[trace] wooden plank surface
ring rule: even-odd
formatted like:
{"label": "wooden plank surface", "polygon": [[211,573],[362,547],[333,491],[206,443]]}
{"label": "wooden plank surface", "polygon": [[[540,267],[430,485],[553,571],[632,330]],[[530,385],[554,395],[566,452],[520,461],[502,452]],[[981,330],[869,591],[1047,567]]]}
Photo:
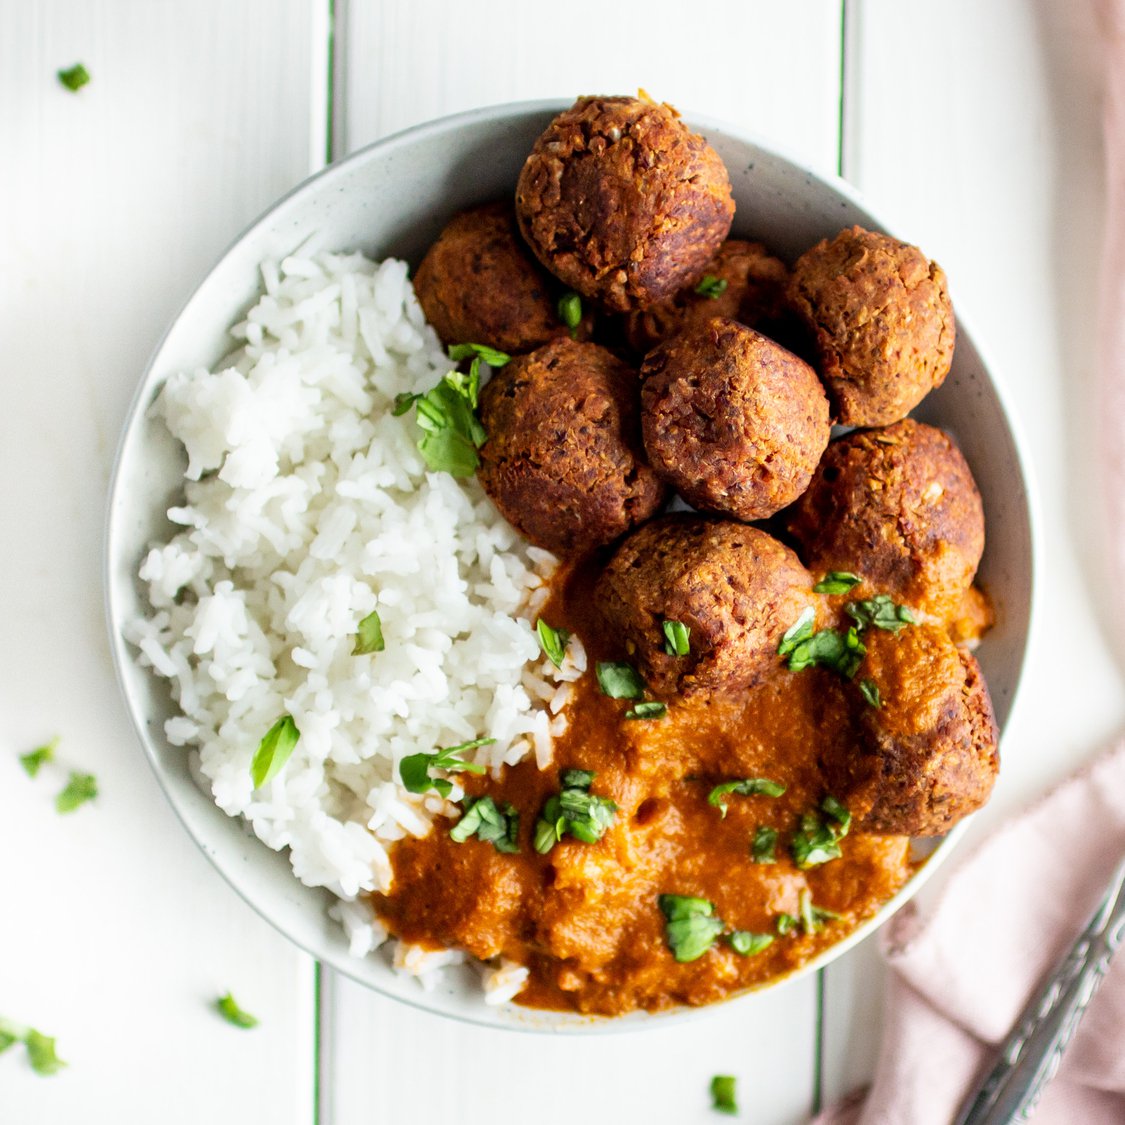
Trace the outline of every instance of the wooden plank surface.
{"label": "wooden plank surface", "polygon": [[[13,1125],[111,1121],[120,1125],[252,1121],[308,1125],[313,1116],[315,1006],[312,963],[249,910],[213,871],[177,821],[153,780],[119,698],[104,634],[100,557],[106,486],[125,410],[150,352],[167,322],[221,250],[255,214],[308,173],[319,114],[323,155],[324,85],[313,84],[313,52],[325,50],[323,5],[297,0],[208,1],[192,3],[0,2],[0,145],[5,169],[0,179],[0,370],[4,374],[0,416],[0,591],[0,874],[4,893],[0,969],[0,1014],[54,1034],[69,1068],[50,1080],[35,1075],[15,1048],[0,1057],[0,1119]],[[94,803],[62,818],[52,805],[70,767],[96,774],[100,793]],[[262,1021],[252,1033],[223,1024],[210,1005],[227,988]],[[30,780],[15,755],[59,734],[59,765]],[[78,61],[88,66],[93,82],[76,95],[61,88],[54,72]]]}
{"label": "wooden plank surface", "polygon": [[[437,0],[349,3],[338,14],[337,53],[342,120],[335,132],[346,151],[418,122],[481,105],[549,96],[569,99],[581,92],[630,92],[639,86],[689,111],[738,123],[822,170],[836,170],[841,13],[837,4],[791,6],[719,0],[685,16],[684,5],[661,0],[643,8],[579,0],[562,8],[500,0],[483,8]],[[605,1120],[713,1121],[707,1085],[715,1072],[738,1075],[747,1117],[764,1125],[803,1121],[811,1108],[815,1077],[817,1013],[816,979],[810,978],[671,1028],[630,1034],[554,1040],[460,1026],[392,1003],[331,974],[326,981],[324,1118],[338,1125],[366,1123],[378,1104],[386,1120],[428,1125],[455,1120],[483,1123],[527,1106],[542,1125],[574,1121],[575,1092]],[[428,1079],[419,1059],[440,1060],[441,1082]],[[501,1065],[503,1079],[489,1077]]]}
{"label": "wooden plank surface", "polygon": [[[1022,427],[1038,489],[1041,546],[1037,619],[1019,702],[1003,743],[1001,784],[960,847],[966,855],[986,831],[1100,748],[1122,721],[1125,684],[1102,631],[1098,591],[1107,580],[1099,568],[1099,483],[1095,461],[1094,337],[1103,204],[1098,41],[1091,5],[958,0],[936,5],[902,4],[896,0],[849,0],[844,174],[866,193],[872,206],[942,264],[948,274],[956,308],[969,316]],[[881,967],[872,941],[826,971],[825,1090],[833,1097],[868,1079],[880,1040]],[[928,900],[957,862],[955,856],[922,896]]]}

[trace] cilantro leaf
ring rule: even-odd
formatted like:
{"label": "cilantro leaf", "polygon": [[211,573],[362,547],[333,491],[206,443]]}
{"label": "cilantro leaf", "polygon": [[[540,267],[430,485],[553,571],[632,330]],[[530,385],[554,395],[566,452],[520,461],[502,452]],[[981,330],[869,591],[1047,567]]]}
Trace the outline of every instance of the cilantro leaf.
{"label": "cilantro leaf", "polygon": [[714,916],[714,906],[710,901],[700,898],[667,894],[661,894],[658,898],[658,905],[666,920],[665,929],[667,942],[677,962],[685,963],[696,960],[711,948],[724,929],[724,921]]}
{"label": "cilantro leaf", "polygon": [[71,67],[58,70],[57,77],[60,83],[71,92],[76,92],[91,81],[91,77],[85,66],[81,63],[77,63]]}
{"label": "cilantro leaf", "polygon": [[777,915],[776,922],[777,935],[786,936],[792,932],[796,927],[799,921],[792,915],[784,912]]}
{"label": "cilantro leaf", "polygon": [[258,1019],[241,1008],[236,1002],[230,992],[216,1000],[215,1005],[218,1012],[226,1021],[240,1028],[249,1029],[258,1025]]}
{"label": "cilantro leaf", "polygon": [[664,717],[668,710],[664,703],[656,701],[648,701],[646,702],[638,702],[635,707],[625,712],[624,719],[631,720],[657,719]]}
{"label": "cilantro leaf", "polygon": [[500,368],[506,365],[511,359],[510,355],[487,345],[472,343],[461,343],[450,347],[448,353],[451,360],[459,362],[465,359],[479,358],[493,368]]}
{"label": "cilantro leaf", "polygon": [[713,788],[708,796],[708,803],[720,809],[722,818],[726,818],[728,807],[723,798],[730,794],[747,795],[765,795],[771,797],[780,797],[787,789],[784,785],[765,778],[747,778],[725,782]]}
{"label": "cilantro leaf", "polygon": [[410,396],[403,394],[396,396],[394,411],[396,415],[405,414],[413,404],[416,408],[416,420],[424,435],[416,444],[428,467],[434,471],[444,471],[456,477],[472,476],[479,465],[478,449],[488,437],[475,412],[479,382],[479,372],[474,361],[473,370],[467,375],[457,371],[448,372],[437,385],[424,394]]}
{"label": "cilantro leaf", "polygon": [[32,778],[36,777],[42,765],[53,760],[55,751],[60,739],[56,736],[47,743],[38,747],[27,753],[19,756],[19,760],[26,773]]}
{"label": "cilantro leaf", "polygon": [[866,652],[866,648],[860,640],[858,630],[852,626],[845,634],[831,628],[822,630],[799,642],[790,652],[787,666],[790,671],[798,672],[812,666],[823,666],[847,678],[853,678]]}
{"label": "cilantro leaf", "polygon": [[868,704],[876,709],[881,708],[882,704],[881,695],[878,686],[870,678],[864,678],[859,685],[860,693]]}
{"label": "cilantro leaf", "polygon": [[488,772],[484,765],[465,761],[458,756],[462,752],[495,743],[496,738],[479,738],[458,745],[440,749],[433,753],[422,752],[406,756],[400,761],[399,772],[404,787],[411,793],[425,793],[431,789],[435,790],[443,797],[448,797],[452,789],[452,784],[444,778],[432,778],[428,772],[432,767],[450,772],[469,772],[480,776]]}
{"label": "cilantro leaf", "polygon": [[57,812],[61,814],[72,812],[88,801],[94,799],[98,794],[97,783],[94,775],[71,770],[66,786],[57,796],[55,803]]}
{"label": "cilantro leaf", "polygon": [[31,1027],[0,1017],[0,1054],[17,1043],[22,1043],[27,1051],[28,1061],[34,1071],[40,1075],[49,1076],[55,1074],[67,1064],[56,1055],[56,1040]]}
{"label": "cilantro leaf", "polygon": [[739,1111],[736,1099],[736,1080],[734,1076],[724,1075],[717,1075],[712,1078],[710,1086],[713,1109],[719,1112],[730,1115],[737,1115]]}
{"label": "cilantro leaf", "polygon": [[352,651],[352,655],[364,655],[384,651],[385,645],[380,616],[377,611],[373,611],[360,621],[356,635],[355,645]]}
{"label": "cilantro leaf", "polygon": [[801,644],[814,634],[815,610],[812,606],[808,606],[801,614],[793,625],[783,634],[777,651],[779,656],[787,656]]}
{"label": "cilantro leaf", "polygon": [[641,699],[645,690],[645,682],[638,672],[628,663],[620,662],[598,662],[596,666],[596,674],[599,686],[603,694],[616,699]]}
{"label": "cilantro leaf", "polygon": [[497,852],[514,853],[519,852],[518,839],[519,813],[511,804],[505,803],[502,809],[489,795],[475,799],[470,799],[466,804],[464,813],[450,831],[450,838],[457,843],[463,843],[474,835],[482,841],[492,843]]}
{"label": "cilantro leaf", "polygon": [[813,588],[816,593],[834,595],[846,593],[861,581],[860,577],[852,572],[838,571],[830,571]]}
{"label": "cilantro leaf", "polygon": [[801,925],[806,935],[812,934],[820,931],[826,922],[839,919],[841,915],[828,909],[815,906],[812,902],[811,891],[807,888],[801,891],[799,902],[799,910]]}
{"label": "cilantro leaf", "polygon": [[292,717],[286,714],[277,720],[262,739],[254,755],[251,765],[251,777],[255,788],[261,788],[270,781],[279,773],[291,756],[300,738],[300,733]]}
{"label": "cilantro leaf", "polygon": [[727,940],[733,950],[741,956],[753,956],[763,951],[773,943],[774,935],[766,933],[758,933],[747,931],[735,930],[728,935]]}
{"label": "cilantro leaf", "polygon": [[572,339],[577,339],[577,331],[582,319],[582,304],[580,295],[573,291],[568,291],[559,298],[557,305],[557,311],[559,319],[568,329]]}
{"label": "cilantro leaf", "polygon": [[835,797],[827,796],[822,803],[821,808],[827,816],[836,822],[836,826],[830,825],[817,813],[805,813],[801,819],[800,828],[791,841],[791,850],[794,861],[799,868],[804,869],[820,865],[841,856],[840,840],[847,835],[851,821],[851,813]]}
{"label": "cilantro leaf", "polygon": [[690,648],[689,638],[690,634],[689,628],[679,621],[665,619],[662,623],[662,629],[665,639],[665,651],[668,655],[681,657],[689,654]]}
{"label": "cilantro leaf", "polygon": [[555,629],[541,618],[536,621],[535,629],[541,649],[555,667],[561,668],[565,655],[565,651],[571,634],[563,628]]}
{"label": "cilantro leaf", "polygon": [[705,274],[693,291],[699,295],[711,299],[717,299],[728,289],[728,281],[709,274]]}
{"label": "cilantro leaf", "polygon": [[895,633],[899,632],[906,624],[916,624],[916,619],[908,607],[901,605],[896,605],[888,595],[881,594],[867,600],[850,602],[845,605],[845,610],[856,622],[861,629],[871,626]]}
{"label": "cilantro leaf", "polygon": [[775,829],[761,825],[756,831],[751,844],[751,855],[753,863],[764,864],[773,864],[777,862],[775,851],[778,834]]}
{"label": "cilantro leaf", "polygon": [[593,771],[564,770],[561,777],[563,788],[559,794],[548,798],[536,822],[533,837],[533,848],[540,854],[546,854],[568,834],[585,843],[597,843],[614,821],[618,806],[611,799],[590,794],[589,789],[595,777]]}

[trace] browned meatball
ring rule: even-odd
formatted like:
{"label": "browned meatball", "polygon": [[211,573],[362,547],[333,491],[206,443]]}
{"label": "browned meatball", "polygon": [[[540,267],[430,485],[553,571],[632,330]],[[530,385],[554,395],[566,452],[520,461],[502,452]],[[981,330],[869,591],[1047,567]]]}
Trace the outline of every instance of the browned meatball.
{"label": "browned meatball", "polygon": [[676,332],[718,316],[732,318],[752,328],[776,319],[783,314],[785,288],[789,275],[787,267],[760,243],[732,239],[724,242],[716,255],[705,267],[702,280],[681,290],[672,298],[626,314],[623,318],[623,335],[630,348],[642,355]]}
{"label": "browned meatball", "polygon": [[908,419],[887,428],[851,433],[829,445],[808,489],[788,516],[788,527],[807,566],[817,575],[833,570],[854,572],[867,580],[867,588],[857,587],[853,597],[885,592],[895,600],[945,622],[955,619],[974,576],[984,548],[984,519],[980,495],[964,457],[946,435],[933,427]]}
{"label": "browned meatball", "polygon": [[687,129],[671,107],[631,97],[584,97],[555,118],[538,139],[519,176],[515,204],[521,231],[541,263],[584,297],[600,300],[610,310],[622,312],[666,299],[698,280],[729,231],[734,212],[730,181],[721,159],[703,138]]}
{"label": "browned meatball", "polygon": [[[611,636],[619,637],[623,655],[636,664],[652,691],[663,696],[710,691],[738,692],[755,684],[778,662],[776,652],[781,636],[816,598],[811,592],[811,578],[794,553],[762,531],[741,524],[686,515],[669,515],[649,522],[627,538],[610,561],[596,588],[596,603]],[[663,622],[678,621],[688,628],[688,654],[668,654]]]}
{"label": "browned meatball", "polygon": [[820,355],[821,373],[833,401],[837,422],[859,426],[887,425],[903,418],[933,389],[941,385],[951,366],[955,335],[954,318],[944,272],[917,249],[888,236],[853,227],[807,251],[795,264],[788,288],[790,302],[812,331]]}
{"label": "browned meatball", "polygon": [[[511,354],[527,352],[569,332],[557,314],[557,283],[539,266],[519,236],[512,205],[498,201],[459,213],[446,227],[421,262],[414,277],[414,289],[427,319],[445,344],[472,343],[485,344]],[[588,334],[589,319],[578,331],[581,338]]]}
{"label": "browned meatball", "polygon": [[830,436],[828,401],[816,374],[806,363],[766,337],[730,319],[716,318],[688,327],[650,352],[642,366],[642,431],[650,465],[694,507],[747,520],[763,519],[791,503],[806,489]]}
{"label": "browned meatball", "polygon": [[860,741],[845,759],[824,762],[828,784],[855,816],[859,833],[923,836],[939,835],[987,801],[999,768],[998,737],[991,701],[977,661],[972,655],[956,648],[942,629],[918,624],[895,634],[877,629],[865,632],[867,654],[857,678],[869,679],[878,689],[881,706],[862,705]]}
{"label": "browned meatball", "polygon": [[576,557],[613,540],[654,513],[664,500],[665,488],[643,459],[637,414],[635,371],[601,346],[561,338],[511,362],[497,372],[481,392],[481,418],[488,437],[480,451],[479,481],[507,520],[536,545],[563,556]]}

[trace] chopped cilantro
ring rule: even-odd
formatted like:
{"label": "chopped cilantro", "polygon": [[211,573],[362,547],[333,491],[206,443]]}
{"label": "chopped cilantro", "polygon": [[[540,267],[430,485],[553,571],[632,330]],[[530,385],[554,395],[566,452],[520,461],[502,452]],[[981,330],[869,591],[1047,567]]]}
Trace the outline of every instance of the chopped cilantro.
{"label": "chopped cilantro", "polygon": [[756,831],[751,844],[751,855],[753,863],[764,864],[773,864],[777,862],[775,851],[778,834],[775,829],[761,825]]}
{"label": "chopped cilantro", "polygon": [[258,1019],[241,1008],[235,1001],[233,995],[229,992],[215,1001],[216,1008],[219,1013],[226,1021],[239,1028],[248,1029],[255,1027],[258,1023]]}
{"label": "chopped cilantro", "polygon": [[735,952],[743,956],[753,956],[763,951],[773,943],[774,935],[766,933],[757,933],[749,931],[734,930],[727,937],[728,943]]}
{"label": "chopped cilantro", "polygon": [[799,911],[801,924],[806,936],[820,931],[826,922],[840,918],[840,914],[827,909],[815,906],[812,902],[811,891],[807,888],[801,891],[799,903]]}
{"label": "chopped cilantro", "polygon": [[58,81],[67,89],[75,93],[91,81],[91,77],[85,66],[81,63],[77,63],[69,68],[57,70]]}
{"label": "chopped cilantro", "polygon": [[480,359],[493,368],[500,368],[510,362],[511,356],[504,352],[486,345],[473,343],[461,343],[450,347],[448,353],[451,360],[458,362],[468,359]]}
{"label": "chopped cilantro", "polygon": [[711,299],[718,299],[728,288],[728,281],[706,273],[695,288],[695,294]]}
{"label": "chopped cilantro", "polygon": [[718,1112],[730,1115],[737,1115],[739,1111],[736,1099],[736,1078],[728,1075],[717,1075],[712,1078],[710,1086],[713,1108]]}
{"label": "chopped cilantro", "polygon": [[861,629],[872,626],[895,633],[899,632],[906,624],[916,624],[916,619],[910,609],[903,605],[896,605],[888,595],[880,594],[868,600],[850,602],[845,605],[845,610],[856,622]]}
{"label": "chopped cilantro", "polygon": [[300,738],[300,733],[292,717],[287,714],[277,720],[262,739],[254,755],[251,765],[251,777],[255,788],[261,788],[276,776],[288,761]]}
{"label": "chopped cilantro", "polygon": [[784,793],[786,788],[783,784],[764,778],[748,778],[725,782],[713,788],[708,796],[708,803],[720,809],[722,818],[727,816],[728,807],[724,799],[727,795],[734,794],[749,796],[758,795],[777,797]]}
{"label": "chopped cilantro", "polygon": [[31,1027],[0,1017],[0,1053],[17,1043],[21,1043],[26,1047],[28,1061],[33,1070],[40,1075],[47,1076],[53,1075],[67,1065],[56,1053],[56,1040]]}
{"label": "chopped cilantro", "polygon": [[777,915],[776,922],[777,935],[786,936],[792,932],[796,927],[799,921],[792,915],[784,912]]}
{"label": "chopped cilantro", "polygon": [[783,635],[778,648],[778,655],[783,656],[789,655],[802,643],[813,636],[815,621],[815,609],[809,605],[801,614],[796,621]]}
{"label": "chopped cilantro", "polygon": [[596,843],[613,822],[618,807],[612,799],[593,795],[589,791],[595,776],[594,771],[564,770],[560,778],[563,788],[559,794],[548,798],[536,823],[533,835],[533,848],[540,854],[546,854],[567,834],[585,843]]}
{"label": "chopped cilantro", "polygon": [[492,843],[497,852],[514,853],[519,852],[518,839],[519,814],[512,804],[506,803],[500,808],[491,797],[485,796],[467,802],[462,816],[450,831],[450,838],[457,843],[463,843],[474,835],[482,841]]}
{"label": "chopped cilantro", "polygon": [[98,795],[97,783],[94,775],[75,771],[71,771],[66,785],[62,791],[57,795],[55,803],[57,812],[61,814],[72,812]]}
{"label": "chopped cilantro", "polygon": [[841,856],[840,840],[847,835],[851,821],[851,814],[836,798],[827,796],[820,807],[828,817],[835,821],[835,825],[828,824],[818,812],[807,813],[802,816],[799,831],[795,833],[791,843],[791,850],[794,861],[799,868],[804,869],[820,865]]}
{"label": "chopped cilantro", "polygon": [[666,920],[666,939],[676,961],[684,963],[696,960],[711,948],[724,929],[724,921],[714,916],[714,906],[710,901],[700,898],[670,894],[663,894],[658,897],[658,905]]}
{"label": "chopped cilantro", "polygon": [[680,657],[688,655],[690,648],[689,640],[690,632],[689,628],[679,621],[671,620],[663,620],[662,629],[665,639],[665,651],[668,655]]}
{"label": "chopped cilantro", "polygon": [[596,674],[599,686],[603,694],[616,699],[641,699],[645,690],[645,682],[638,672],[628,663],[620,662],[598,662],[596,666]]}
{"label": "chopped cilantro", "polygon": [[664,717],[668,711],[665,703],[654,701],[638,702],[635,707],[625,712],[624,719],[631,720],[656,719]]}
{"label": "chopped cilantro", "polygon": [[465,761],[458,756],[462,752],[494,743],[495,738],[479,738],[458,745],[440,749],[434,753],[423,752],[406,756],[400,761],[399,770],[404,787],[411,793],[424,793],[431,789],[435,790],[443,797],[448,797],[452,789],[452,784],[444,778],[432,778],[428,772],[432,767],[450,772],[468,772],[482,776],[486,771],[486,766]]}
{"label": "chopped cilantro", "polygon": [[866,702],[871,706],[878,709],[882,706],[881,694],[877,685],[869,677],[861,680],[859,686],[860,692]]}
{"label": "chopped cilantro", "polygon": [[19,760],[26,773],[32,778],[36,777],[42,765],[53,760],[55,751],[59,742],[59,738],[55,737],[45,744],[40,746],[25,754],[19,756]]}
{"label": "chopped cilantro", "polygon": [[568,291],[559,298],[557,305],[557,311],[559,319],[568,329],[572,339],[576,339],[579,325],[582,319],[582,304],[580,295],[573,291]]}
{"label": "chopped cilantro", "polygon": [[554,629],[541,618],[536,621],[535,629],[541,649],[551,662],[557,667],[561,668],[570,634],[566,629]]}
{"label": "chopped cilantro", "polygon": [[377,611],[373,611],[360,621],[355,638],[355,645],[352,651],[352,655],[364,655],[384,651],[385,645],[381,624],[381,620]]}
{"label": "chopped cilantro", "polygon": [[814,592],[831,595],[845,594],[861,581],[860,577],[852,572],[836,571],[829,571],[824,578],[813,587]]}
{"label": "chopped cilantro", "polygon": [[479,464],[478,450],[488,436],[475,413],[479,388],[479,360],[475,360],[469,375],[456,371],[449,371],[435,387],[421,395],[400,394],[396,397],[393,413],[398,417],[416,406],[416,421],[423,434],[417,445],[427,466],[434,471],[444,471],[455,477],[473,476]]}

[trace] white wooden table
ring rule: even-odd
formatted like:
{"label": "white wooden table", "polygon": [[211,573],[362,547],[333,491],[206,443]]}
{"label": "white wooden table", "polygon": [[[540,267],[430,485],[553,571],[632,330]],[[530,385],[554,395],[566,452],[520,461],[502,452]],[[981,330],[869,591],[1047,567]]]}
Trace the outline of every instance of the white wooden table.
{"label": "white wooden table", "polygon": [[[1037,471],[1043,550],[1037,634],[1017,711],[1005,737],[1003,783],[966,844],[1094,751],[1125,717],[1125,688],[1100,621],[1097,472],[1093,459],[1093,339],[1102,208],[1097,30],[1086,4],[1046,0],[844,0],[671,2],[386,0],[0,0],[0,916],[0,1013],[54,1033],[70,1068],[50,1080],[33,1075],[17,1049],[0,1056],[0,1122],[65,1123],[479,1123],[499,1119],[572,1124],[576,1098],[595,1121],[713,1122],[706,1085],[717,1071],[738,1075],[745,1121],[791,1123],[870,1076],[879,1042],[881,971],[870,941],[824,973],[666,1031],[561,1041],[485,1031],[421,1015],[321,971],[246,907],[207,864],[166,806],[135,742],[111,672],[101,608],[100,555],[106,484],[126,407],[150,349],[205,269],[255,214],[326,161],[410,124],[474,106],[527,98],[646,89],[688,111],[734,121],[823,171],[839,171],[866,192],[874,208],[943,264],[1016,407]],[[16,755],[58,733],[62,763],[95,772],[102,792],[93,805],[59,818],[51,803],[63,777],[26,778]],[[262,1022],[252,1033],[229,1028],[209,1007],[228,987]],[[94,81],[76,96],[59,87],[54,71],[81,59]]]}

